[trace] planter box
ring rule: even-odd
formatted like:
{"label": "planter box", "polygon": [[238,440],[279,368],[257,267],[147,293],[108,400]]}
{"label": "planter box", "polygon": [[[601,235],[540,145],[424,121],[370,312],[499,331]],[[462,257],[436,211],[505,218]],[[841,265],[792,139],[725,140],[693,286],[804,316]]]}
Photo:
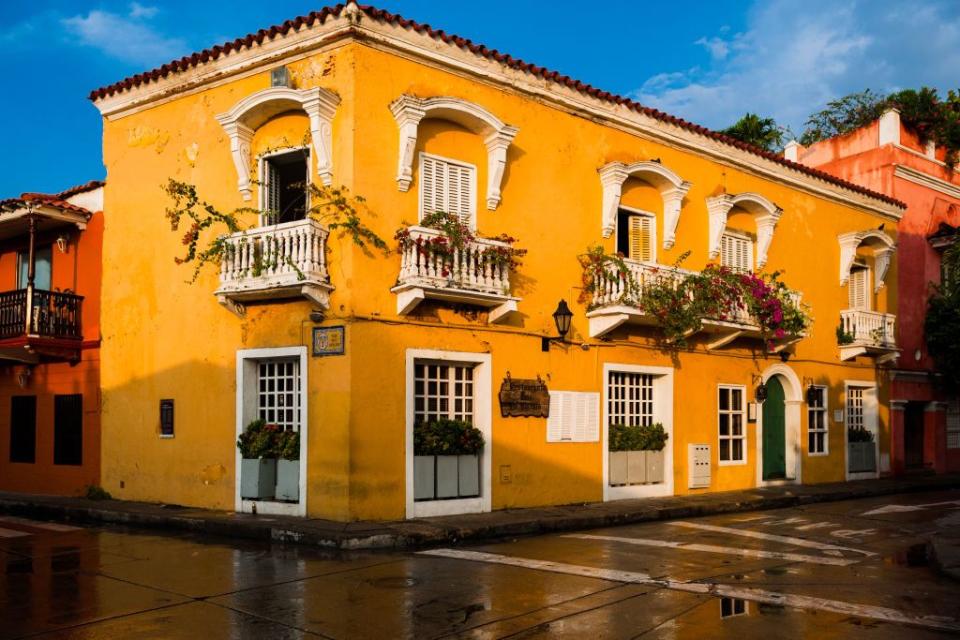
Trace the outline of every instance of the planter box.
{"label": "planter box", "polygon": [[450,499],[480,496],[479,455],[462,455],[460,456],[414,456],[414,500]]}
{"label": "planter box", "polygon": [[277,463],[276,499],[285,501],[298,502],[299,498],[300,460],[288,460],[280,459]]}
{"label": "planter box", "polygon": [[664,482],[664,451],[623,451],[609,452],[609,485],[614,486],[619,486],[658,483]]}
{"label": "planter box", "polygon": [[435,499],[435,456],[414,456],[414,500],[430,500]]}
{"label": "planter box", "polygon": [[646,459],[646,483],[660,483],[664,482],[664,469],[665,453],[663,449],[659,451],[644,451]]}
{"label": "planter box", "polygon": [[848,464],[849,472],[853,473],[862,472],[872,472],[876,471],[876,447],[874,442],[860,442],[856,443],[848,443]]}
{"label": "planter box", "polygon": [[247,499],[261,500],[274,498],[277,474],[277,459],[241,459],[241,497]]}

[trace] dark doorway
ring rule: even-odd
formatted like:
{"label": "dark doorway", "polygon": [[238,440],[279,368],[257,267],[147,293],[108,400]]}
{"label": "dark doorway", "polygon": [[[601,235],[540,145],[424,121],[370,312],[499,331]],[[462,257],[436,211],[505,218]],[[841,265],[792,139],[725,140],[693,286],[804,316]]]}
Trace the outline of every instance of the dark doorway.
{"label": "dark doorway", "polygon": [[305,148],[265,158],[266,206],[273,224],[301,220],[306,217],[308,197],[307,181],[309,180],[309,153]]}
{"label": "dark doorway", "polygon": [[907,469],[922,469],[924,465],[924,423],[925,403],[909,402],[906,407],[904,418],[904,425],[905,465]]}
{"label": "dark doorway", "polygon": [[56,395],[54,399],[54,464],[61,465],[82,465],[82,394],[72,394],[70,395]]}
{"label": "dark doorway", "polygon": [[11,401],[10,424],[10,462],[27,463],[34,463],[36,450],[36,396],[12,396]]}

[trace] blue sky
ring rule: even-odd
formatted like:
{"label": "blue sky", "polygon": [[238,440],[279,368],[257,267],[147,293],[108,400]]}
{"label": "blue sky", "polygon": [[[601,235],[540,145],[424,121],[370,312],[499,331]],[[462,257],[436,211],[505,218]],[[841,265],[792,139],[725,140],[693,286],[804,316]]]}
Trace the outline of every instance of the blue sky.
{"label": "blue sky", "polygon": [[[600,2],[497,0],[461,3],[416,0],[381,0],[375,5],[466,37],[713,128],[728,126],[747,110],[768,115],[800,132],[806,117],[830,99],[869,87],[878,91],[926,85],[944,90],[960,86],[960,4],[957,0],[804,0],[634,2],[629,0]],[[30,191],[53,191],[103,176],[99,114],[86,97],[90,90],[189,53],[317,9],[325,4],[291,0],[239,1],[98,2],[39,0],[32,2],[4,2],[0,14],[4,29],[0,34],[0,71],[8,80],[8,93],[0,103],[8,146],[4,171],[0,175],[0,198]]]}

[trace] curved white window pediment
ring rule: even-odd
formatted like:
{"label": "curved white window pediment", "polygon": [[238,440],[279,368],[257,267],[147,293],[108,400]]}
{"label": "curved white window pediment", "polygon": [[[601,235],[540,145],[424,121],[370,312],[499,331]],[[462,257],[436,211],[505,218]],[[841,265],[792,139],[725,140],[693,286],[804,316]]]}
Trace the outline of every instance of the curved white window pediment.
{"label": "curved white window pediment", "polygon": [[710,259],[715,259],[720,255],[722,238],[726,229],[727,218],[731,209],[736,206],[750,213],[754,216],[757,227],[756,266],[759,271],[767,264],[768,251],[776,225],[782,213],[782,209],[765,197],[756,193],[747,192],[739,194],[723,194],[706,199],[709,218],[709,245],[708,254]]}
{"label": "curved white window pediment", "polygon": [[324,88],[296,89],[281,86],[268,88],[245,97],[239,101],[228,111],[215,117],[230,137],[232,155],[238,175],[238,188],[245,200],[251,200],[251,160],[250,147],[254,132],[272,117],[287,111],[300,110],[306,113],[309,119],[312,141],[316,158],[317,173],[324,185],[332,185],[332,120],[340,100],[339,96]]}
{"label": "curved white window pediment", "polygon": [[840,285],[844,286],[848,282],[858,249],[862,245],[872,248],[874,252],[874,272],[875,292],[884,287],[884,282],[896,244],[888,234],[879,229],[871,229],[854,232],[850,232],[838,235],[838,239],[840,246]]}
{"label": "curved white window pediment", "polygon": [[506,152],[519,129],[503,122],[480,105],[455,97],[435,97],[423,99],[408,95],[402,95],[389,105],[399,127],[400,141],[397,180],[399,191],[408,191],[413,179],[413,163],[420,122],[426,118],[436,118],[454,122],[481,136],[488,151],[488,175],[486,196],[487,208],[495,211],[501,200],[501,185],[506,164]]}
{"label": "curved white window pediment", "polygon": [[691,187],[690,183],[683,180],[674,172],[657,161],[642,161],[629,164],[615,161],[604,165],[599,171],[603,191],[602,210],[602,235],[607,238],[616,230],[617,216],[624,182],[630,177],[637,177],[657,188],[663,199],[664,212],[663,245],[665,250],[673,247],[680,214],[682,200]]}

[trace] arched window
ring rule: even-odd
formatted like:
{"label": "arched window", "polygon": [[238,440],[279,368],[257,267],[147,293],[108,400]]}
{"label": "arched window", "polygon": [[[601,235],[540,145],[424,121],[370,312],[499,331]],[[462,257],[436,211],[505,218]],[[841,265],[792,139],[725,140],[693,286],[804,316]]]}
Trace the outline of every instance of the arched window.
{"label": "arched window", "polygon": [[[624,183],[629,177],[634,177],[650,184],[659,191],[663,200],[663,249],[673,248],[683,198],[690,188],[690,183],[682,180],[678,175],[657,161],[642,161],[627,165],[621,162],[612,162],[603,166],[599,171],[603,191],[602,212],[602,235],[609,238],[618,228],[618,217],[623,209],[620,202]],[[655,237],[656,231],[655,223],[650,233]]]}
{"label": "arched window", "polygon": [[[713,259],[720,258],[722,263],[737,269],[750,271],[763,269],[767,262],[768,252],[777,223],[783,211],[764,196],[754,193],[742,193],[736,195],[724,194],[707,199],[709,219],[709,257]],[[752,215],[756,223],[756,239],[755,252],[753,240],[741,231],[737,232],[726,229],[729,213],[736,207]]]}

